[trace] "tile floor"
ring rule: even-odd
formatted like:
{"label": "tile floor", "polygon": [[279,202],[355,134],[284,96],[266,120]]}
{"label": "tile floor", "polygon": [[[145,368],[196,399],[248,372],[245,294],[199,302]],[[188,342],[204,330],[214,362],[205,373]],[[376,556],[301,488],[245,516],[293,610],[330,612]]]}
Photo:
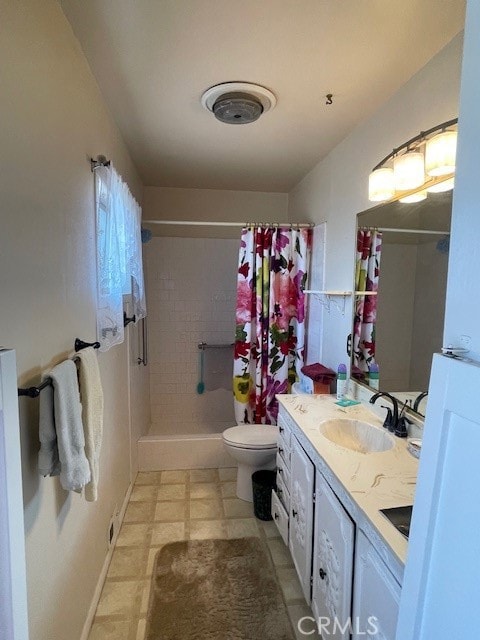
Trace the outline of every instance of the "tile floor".
{"label": "tile floor", "polygon": [[[255,519],[252,505],[236,498],[235,493],[236,468],[226,469],[185,470],[139,473],[132,492],[90,633],[89,640],[143,640],[153,564],[156,553],[164,544],[178,540],[218,538],[235,538],[245,536],[262,536],[268,544],[294,630],[299,617],[312,615],[304,600],[290,556],[273,522],[265,522]],[[298,638],[307,638],[296,631]]]}

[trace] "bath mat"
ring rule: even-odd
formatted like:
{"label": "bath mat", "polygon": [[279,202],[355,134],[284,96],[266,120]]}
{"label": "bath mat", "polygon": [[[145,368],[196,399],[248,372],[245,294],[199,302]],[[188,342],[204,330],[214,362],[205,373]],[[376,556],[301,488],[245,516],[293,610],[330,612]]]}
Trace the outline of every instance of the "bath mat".
{"label": "bath mat", "polygon": [[172,543],[165,546],[158,552],[152,577],[152,589],[147,620],[146,640],[293,640],[294,636],[280,589],[275,577],[271,560],[261,539],[252,537],[230,540],[196,540]]}

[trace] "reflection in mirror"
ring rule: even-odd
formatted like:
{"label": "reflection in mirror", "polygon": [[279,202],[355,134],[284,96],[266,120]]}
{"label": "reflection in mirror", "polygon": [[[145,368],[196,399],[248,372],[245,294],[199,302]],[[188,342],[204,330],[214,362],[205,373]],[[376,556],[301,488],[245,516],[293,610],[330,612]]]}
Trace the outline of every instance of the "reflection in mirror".
{"label": "reflection in mirror", "polygon": [[380,205],[357,215],[357,250],[352,361],[352,378],[374,388],[390,392],[410,409],[425,415],[432,354],[441,350],[443,333],[452,196],[452,191],[431,194],[421,202],[408,204],[395,201]]}

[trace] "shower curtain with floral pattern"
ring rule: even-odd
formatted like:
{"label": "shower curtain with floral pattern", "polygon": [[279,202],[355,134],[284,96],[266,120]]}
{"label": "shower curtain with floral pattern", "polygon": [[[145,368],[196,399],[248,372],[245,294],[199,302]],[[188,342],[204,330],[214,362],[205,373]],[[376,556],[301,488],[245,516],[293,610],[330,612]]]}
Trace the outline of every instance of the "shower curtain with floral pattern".
{"label": "shower curtain with floral pattern", "polygon": [[[377,302],[376,295],[357,295],[355,299],[355,308],[353,340],[353,365],[358,367],[362,371],[368,372],[370,364],[375,363],[375,333]],[[379,279],[382,241],[382,235],[377,229],[360,228],[357,233],[356,269],[355,288],[357,292],[377,292]]]}
{"label": "shower curtain with floral pattern", "polygon": [[287,393],[291,384],[297,379],[297,373],[303,365],[305,326],[305,297],[303,291],[306,285],[311,243],[311,230],[256,226],[242,229],[237,284],[236,330],[233,386],[235,399],[235,414],[237,423],[276,424],[278,405],[274,394]]}

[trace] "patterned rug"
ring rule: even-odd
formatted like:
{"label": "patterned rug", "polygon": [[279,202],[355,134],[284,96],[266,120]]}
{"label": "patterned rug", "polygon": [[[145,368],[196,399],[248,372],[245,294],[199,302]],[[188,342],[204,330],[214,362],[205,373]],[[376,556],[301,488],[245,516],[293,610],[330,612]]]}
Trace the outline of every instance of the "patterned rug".
{"label": "patterned rug", "polygon": [[172,543],[163,547],[157,554],[152,579],[152,588],[149,607],[145,640],[293,640],[294,636],[269,554],[261,539],[252,537],[232,540],[197,540]]}

